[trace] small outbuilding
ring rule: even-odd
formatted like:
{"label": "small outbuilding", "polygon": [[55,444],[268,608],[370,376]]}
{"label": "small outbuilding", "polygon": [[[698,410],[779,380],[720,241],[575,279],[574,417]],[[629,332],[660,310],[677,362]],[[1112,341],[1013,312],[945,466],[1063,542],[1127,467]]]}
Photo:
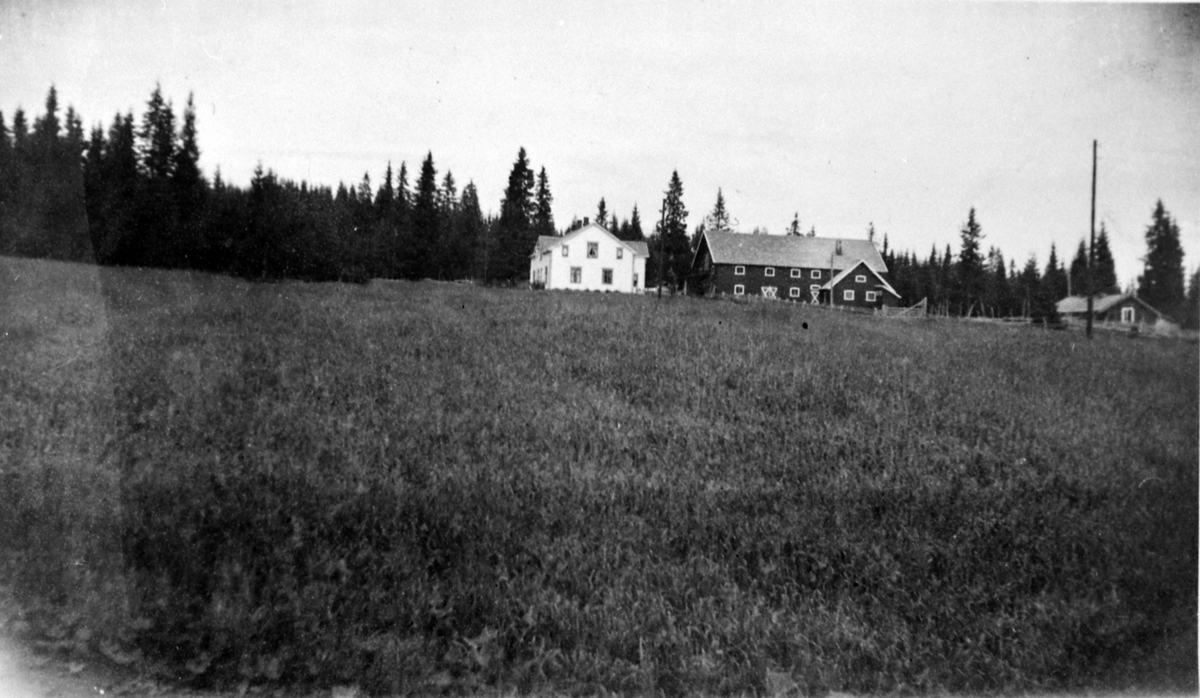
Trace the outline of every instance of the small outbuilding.
{"label": "small outbuilding", "polygon": [[[1159,331],[1178,329],[1177,325],[1169,317],[1146,303],[1132,293],[1093,295],[1093,322],[1105,326],[1125,329],[1126,328],[1152,329]],[[1087,296],[1069,296],[1056,303],[1057,312],[1069,323],[1085,323],[1087,318]]]}

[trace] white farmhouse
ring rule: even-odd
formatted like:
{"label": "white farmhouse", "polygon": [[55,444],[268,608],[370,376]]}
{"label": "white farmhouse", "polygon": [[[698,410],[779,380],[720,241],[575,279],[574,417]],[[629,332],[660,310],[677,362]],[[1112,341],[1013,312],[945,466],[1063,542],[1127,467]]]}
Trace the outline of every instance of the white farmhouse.
{"label": "white farmhouse", "polygon": [[644,242],[621,241],[599,224],[592,223],[562,236],[539,236],[535,250],[531,255],[530,283],[536,287],[630,293],[642,293],[645,287],[645,267],[648,256],[648,245]]}

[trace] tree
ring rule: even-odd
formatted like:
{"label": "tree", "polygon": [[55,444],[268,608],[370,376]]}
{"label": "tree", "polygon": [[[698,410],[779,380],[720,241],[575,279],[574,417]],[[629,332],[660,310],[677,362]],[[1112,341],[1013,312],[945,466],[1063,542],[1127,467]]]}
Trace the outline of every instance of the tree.
{"label": "tree", "polygon": [[607,229],[608,227],[608,216],[605,199],[602,197],[599,202],[595,219],[595,223]]}
{"label": "tree", "polygon": [[415,192],[412,216],[412,254],[409,278],[440,278],[440,261],[437,257],[440,245],[440,232],[436,172],[431,151],[422,164]]}
{"label": "tree", "polygon": [[794,215],[793,221],[789,225],[787,231],[787,235],[792,236],[801,236],[803,234],[798,216],[798,211]]}
{"label": "tree", "polygon": [[552,210],[553,197],[551,193],[545,168],[543,166],[538,174],[535,202],[534,231],[537,236],[556,236],[556,230]]}
{"label": "tree", "polygon": [[521,147],[512,168],[501,204],[501,210],[497,225],[497,247],[493,262],[489,262],[489,280],[505,282],[511,284],[526,276],[528,259],[536,243],[536,233],[532,225],[535,209],[533,196],[534,178],[532,171],[529,167],[525,149]]}
{"label": "tree", "polygon": [[703,224],[705,229],[717,232],[729,232],[731,228],[730,223],[731,218],[726,208],[722,191],[719,187],[717,198],[712,211],[706,218]]}
{"label": "tree", "polygon": [[969,212],[968,220],[960,231],[961,244],[958,262],[957,279],[958,302],[963,313],[969,315],[973,306],[981,301],[985,284],[985,272],[980,251],[981,242],[984,237],[980,226],[975,218],[975,210],[972,206]]}
{"label": "tree", "polygon": [[1197,269],[1191,276],[1189,280],[1189,286],[1186,299],[1186,312],[1184,313],[1181,321],[1183,326],[1188,329],[1196,329],[1200,328],[1200,268]]}
{"label": "tree", "polygon": [[1081,239],[1075,255],[1068,269],[1068,295],[1083,296],[1088,295],[1088,254],[1085,240]]}
{"label": "tree", "polygon": [[683,186],[677,172],[673,171],[665,196],[663,218],[656,227],[654,244],[652,246],[648,272],[655,284],[666,284],[674,291],[682,285],[690,267],[691,259],[686,220],[688,213],[682,200]]}
{"label": "tree", "polygon": [[645,240],[637,204],[633,208],[631,216],[628,222],[628,232],[623,239],[631,241],[640,241]]}
{"label": "tree", "polygon": [[476,186],[470,180],[463,191],[459,206],[459,236],[465,256],[462,261],[464,275],[476,278],[484,277],[482,266],[484,251],[486,224],[483,216]]}
{"label": "tree", "polygon": [[1146,230],[1147,254],[1143,260],[1145,265],[1143,274],[1139,277],[1138,296],[1151,306],[1169,315],[1182,315],[1184,299],[1184,283],[1183,252],[1180,241],[1180,230],[1159,199],[1153,213],[1153,220]]}
{"label": "tree", "polygon": [[1095,266],[1093,284],[1096,293],[1107,294],[1119,293],[1120,289],[1116,275],[1115,266],[1105,226],[1102,221],[1100,231],[1096,240],[1094,259]]}
{"label": "tree", "polygon": [[200,150],[198,146],[193,96],[190,92],[185,110],[183,125],[180,130],[178,147],[174,150],[171,177],[174,205],[177,216],[178,233],[176,237],[179,245],[176,261],[183,266],[194,268],[203,268],[207,262],[200,226],[200,221],[208,184],[204,181],[199,165]]}

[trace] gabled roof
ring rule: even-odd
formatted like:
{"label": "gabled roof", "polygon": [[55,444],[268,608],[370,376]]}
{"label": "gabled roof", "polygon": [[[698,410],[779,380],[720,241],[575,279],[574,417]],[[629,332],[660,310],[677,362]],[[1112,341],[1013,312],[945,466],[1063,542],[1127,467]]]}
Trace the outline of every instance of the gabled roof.
{"label": "gabled roof", "polygon": [[640,241],[636,242],[621,240],[601,225],[595,223],[591,223],[562,236],[539,236],[534,249],[530,256],[534,257],[579,235],[590,228],[596,228],[627,248],[636,255],[648,257],[648,244]]}
{"label": "gabled roof", "polygon": [[[1147,304],[1134,294],[1122,293],[1118,294],[1100,295],[1093,296],[1093,313],[1103,313],[1127,299],[1131,299],[1159,317],[1165,317],[1165,315]],[[1087,314],[1087,296],[1069,296],[1057,302],[1056,306],[1058,314]]]}
{"label": "gabled roof", "polygon": [[[837,268],[851,261],[858,260],[864,261],[872,271],[885,274],[888,270],[876,246],[868,240],[776,235],[759,235],[706,231],[705,236],[713,263],[764,266],[797,267],[822,269]],[[841,255],[836,254],[838,243],[841,243]]]}
{"label": "gabled roof", "polygon": [[899,298],[901,297],[875,270],[871,269],[864,259],[859,261],[845,269],[821,287],[824,290],[831,290],[861,267],[865,267],[865,270],[875,277],[878,282],[877,286]]}

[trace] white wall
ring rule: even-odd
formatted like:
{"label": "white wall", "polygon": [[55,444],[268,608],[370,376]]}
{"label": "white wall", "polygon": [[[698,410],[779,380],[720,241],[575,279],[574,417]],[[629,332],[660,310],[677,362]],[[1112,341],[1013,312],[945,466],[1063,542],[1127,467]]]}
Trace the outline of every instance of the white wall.
{"label": "white wall", "polygon": [[[530,281],[544,280],[547,289],[589,290],[630,293],[643,291],[645,287],[645,258],[637,256],[628,248],[598,226],[592,225],[563,238],[560,243],[531,261]],[[579,283],[571,283],[571,267],[578,267],[581,273]],[[603,269],[612,269],[612,284],[603,284]],[[597,255],[593,258],[588,257],[589,242],[597,245]],[[621,259],[617,258],[617,249],[621,249]],[[636,288],[633,283],[635,274],[637,278]]]}

